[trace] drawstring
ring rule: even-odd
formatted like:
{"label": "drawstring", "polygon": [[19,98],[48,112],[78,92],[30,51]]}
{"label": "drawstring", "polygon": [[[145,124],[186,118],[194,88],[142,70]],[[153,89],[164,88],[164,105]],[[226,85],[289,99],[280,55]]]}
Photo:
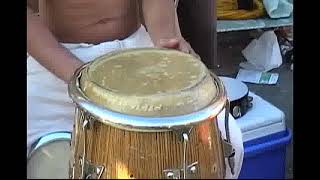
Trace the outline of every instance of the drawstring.
{"label": "drawstring", "polygon": [[92,47],[93,45],[94,44],[81,43],[78,45],[81,47]]}
{"label": "drawstring", "polygon": [[114,40],[119,44],[120,49],[123,49],[125,47],[122,41],[121,41],[117,39],[118,40]]}

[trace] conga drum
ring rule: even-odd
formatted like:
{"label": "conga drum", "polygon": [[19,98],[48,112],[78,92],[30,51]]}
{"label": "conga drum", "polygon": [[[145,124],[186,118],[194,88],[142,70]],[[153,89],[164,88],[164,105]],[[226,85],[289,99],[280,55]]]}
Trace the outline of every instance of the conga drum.
{"label": "conga drum", "polygon": [[27,179],[64,179],[68,178],[69,172],[70,149],[70,142],[71,136],[69,132],[55,132],[44,135],[34,145],[31,149],[27,159]]}
{"label": "conga drum", "polygon": [[93,179],[139,178],[149,179],[224,178],[226,165],[225,158],[231,156],[230,141],[222,139],[216,120],[217,115],[225,108],[228,102],[223,84],[218,77],[208,71],[205,65],[199,60],[190,55],[174,50],[151,48],[141,48],[116,51],[98,58],[91,62],[84,65],[76,71],[69,85],[69,94],[75,104],[75,120],[71,143],[70,178],[76,179],[80,178]]}

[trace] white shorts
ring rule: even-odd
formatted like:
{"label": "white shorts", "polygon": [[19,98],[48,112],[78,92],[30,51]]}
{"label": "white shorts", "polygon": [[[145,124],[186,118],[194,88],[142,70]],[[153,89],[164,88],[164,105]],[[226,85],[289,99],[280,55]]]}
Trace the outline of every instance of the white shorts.
{"label": "white shorts", "polygon": [[[31,145],[41,138],[41,137],[53,132],[64,131],[72,132],[74,116],[74,106],[68,95],[66,83],[58,78],[42,66],[32,57],[28,55],[27,62],[27,152],[28,155]],[[96,45],[84,43],[74,44],[61,44],[72,52],[76,56],[85,63],[93,60],[102,55],[115,50],[128,48],[149,47],[154,47],[151,39],[144,26],[142,26],[137,31],[127,38],[123,40],[117,40],[101,43]],[[232,117],[230,121],[231,129],[231,140],[236,150],[235,160],[235,176],[228,176],[228,168],[227,171],[227,178],[237,178],[239,174],[242,163],[243,153],[242,136],[239,128]],[[221,128],[222,134],[224,134],[224,128]],[[223,118],[217,118],[224,120],[224,115]]]}

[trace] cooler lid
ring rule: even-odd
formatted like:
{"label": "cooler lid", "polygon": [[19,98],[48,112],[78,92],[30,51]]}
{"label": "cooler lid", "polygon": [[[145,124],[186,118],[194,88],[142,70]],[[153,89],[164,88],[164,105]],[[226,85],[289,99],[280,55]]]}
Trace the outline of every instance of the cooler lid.
{"label": "cooler lid", "polygon": [[243,117],[236,119],[237,124],[239,125],[242,132],[244,142],[248,141],[269,135],[275,133],[283,131],[286,129],[285,120],[285,116],[283,112],[279,109],[273,105],[250,91],[248,95],[253,97],[253,102],[252,100],[253,106]]}

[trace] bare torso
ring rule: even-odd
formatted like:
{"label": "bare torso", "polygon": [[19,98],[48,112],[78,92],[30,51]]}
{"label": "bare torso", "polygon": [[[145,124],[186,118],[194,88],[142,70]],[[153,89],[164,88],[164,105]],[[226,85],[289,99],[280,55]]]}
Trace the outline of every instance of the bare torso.
{"label": "bare torso", "polygon": [[125,38],[137,30],[140,26],[139,6],[137,0],[62,0],[39,0],[39,13],[41,18],[58,40],[59,42],[70,43],[98,43],[118,39],[123,39]]}

